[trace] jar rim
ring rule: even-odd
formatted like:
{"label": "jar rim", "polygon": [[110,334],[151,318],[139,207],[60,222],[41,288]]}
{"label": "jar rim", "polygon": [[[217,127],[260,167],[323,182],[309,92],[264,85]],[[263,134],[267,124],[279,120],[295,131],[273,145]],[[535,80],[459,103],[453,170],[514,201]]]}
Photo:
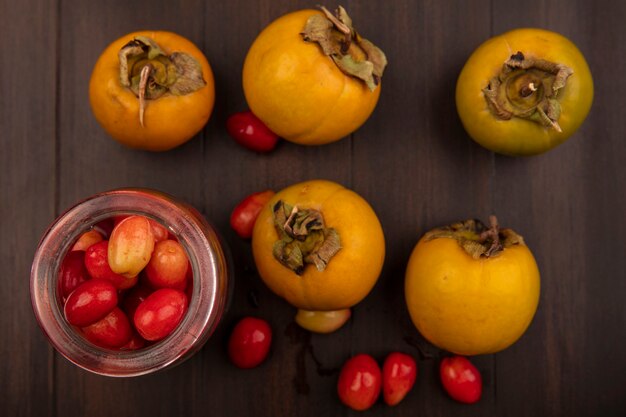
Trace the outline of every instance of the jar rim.
{"label": "jar rim", "polygon": [[[37,321],[57,351],[77,366],[97,374],[111,376],[136,376],[154,372],[187,358],[204,344],[220,321],[226,307],[230,271],[228,256],[223,243],[217,232],[196,209],[167,194],[154,190],[138,188],[123,188],[100,193],[80,201],[68,209],[53,222],[40,240],[31,268],[31,302]],[[148,347],[137,350],[120,351],[98,347],[88,341],[66,321],[63,315],[58,286],[58,274],[62,260],[80,235],[98,222],[118,214],[137,214],[147,216],[160,222],[175,236],[187,252],[193,273],[193,285],[187,313],[174,331],[164,339]]]}

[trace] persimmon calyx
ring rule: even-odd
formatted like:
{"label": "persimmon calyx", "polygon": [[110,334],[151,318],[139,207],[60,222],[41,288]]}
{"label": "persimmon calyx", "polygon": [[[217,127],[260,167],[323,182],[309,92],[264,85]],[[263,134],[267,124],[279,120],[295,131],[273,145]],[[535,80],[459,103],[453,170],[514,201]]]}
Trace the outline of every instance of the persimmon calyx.
{"label": "persimmon calyx", "polygon": [[313,264],[319,271],[323,271],[331,259],[341,248],[340,236],[335,229],[326,227],[322,213],[318,210],[301,208],[297,206],[292,206],[280,200],[273,206],[273,214],[274,224],[280,239],[273,244],[273,255],[279,262],[299,275],[303,275],[306,264]]}
{"label": "persimmon calyx", "polygon": [[472,219],[433,229],[425,234],[424,239],[427,242],[439,238],[448,238],[455,239],[464,251],[474,259],[495,257],[505,249],[517,245],[524,245],[523,237],[510,229],[500,229],[495,215],[489,217],[490,223],[489,227],[485,226],[480,220]]}
{"label": "persimmon calyx", "polygon": [[144,125],[145,100],[152,100],[157,99],[167,93],[178,96],[193,93],[206,85],[200,63],[192,56],[183,52],[174,52],[168,55],[150,38],[142,36],[137,36],[121,48],[118,54],[120,69],[120,82],[124,87],[128,88],[138,97],[140,105],[139,117],[141,126]]}
{"label": "persimmon calyx", "polygon": [[379,84],[387,63],[386,55],[371,42],[361,37],[352,26],[352,21],[344,8],[339,6],[334,16],[326,7],[320,6],[324,16],[316,14],[310,17],[307,21],[301,35],[305,41],[318,43],[324,54],[330,57],[342,72],[363,81],[371,91],[375,90]]}
{"label": "persimmon calyx", "polygon": [[491,79],[487,87],[482,90],[490,110],[494,116],[502,120],[509,120],[514,117],[522,118],[561,132],[561,128],[558,122],[561,112],[561,108],[558,98],[559,92],[566,86],[567,80],[574,72],[571,68],[561,64],[526,56],[518,51],[505,62],[500,73]]}

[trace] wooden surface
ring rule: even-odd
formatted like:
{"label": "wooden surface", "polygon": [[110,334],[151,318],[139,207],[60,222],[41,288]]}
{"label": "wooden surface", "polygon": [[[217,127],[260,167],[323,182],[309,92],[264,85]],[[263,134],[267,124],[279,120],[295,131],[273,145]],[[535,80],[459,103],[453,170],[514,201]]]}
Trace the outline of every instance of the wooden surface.
{"label": "wooden surface", "polygon": [[[337,370],[350,355],[366,351],[381,361],[388,352],[400,350],[419,358],[419,379],[409,398],[393,409],[377,403],[370,415],[409,416],[619,416],[626,410],[626,309],[624,301],[626,294],[626,139],[626,53],[626,4],[622,1],[451,1],[343,1],[361,31],[386,51],[390,61],[380,102],[370,120],[349,138],[325,147],[306,148],[283,142],[272,154],[260,156],[237,146],[224,132],[227,115],[246,108],[240,81],[243,58],[258,31],[279,15],[316,2],[278,0],[158,1],[0,0],[0,264],[2,268],[0,331],[0,416],[248,416],[336,416],[357,414],[340,405],[335,393]],[[123,186],[151,187],[173,194],[197,207],[220,229],[231,246],[237,268],[233,305],[218,332],[198,354],[178,367],[159,374],[133,379],[110,379],[83,372],[54,352],[36,323],[30,307],[28,284],[30,265],[38,240],[46,227],[60,212],[78,200],[100,191]],[[403,274],[410,251],[422,233],[434,226],[471,217],[485,218],[497,213],[502,223],[520,232],[534,252],[543,277],[539,311],[525,336],[506,352],[474,358],[485,379],[483,399],[475,406],[464,406],[449,400],[438,383],[437,368],[442,352],[426,343],[412,325],[403,302]],[[292,326],[293,309],[265,288],[254,271],[249,242],[239,240],[228,226],[229,211],[245,195],[264,188],[279,189],[291,183],[320,177],[338,181],[362,194],[378,212],[387,237],[387,258],[382,276],[371,294],[356,308],[350,324],[331,336],[310,335]],[[545,155],[526,159],[497,156],[474,144],[465,133],[454,110],[455,79],[471,51],[490,36],[523,25],[555,30],[571,38],[586,56],[595,79],[596,98],[588,120],[570,141]],[[216,78],[217,100],[211,121],[198,137],[174,151],[156,154],[128,150],[110,139],[93,118],[88,102],[88,79],[98,55],[109,42],[130,31],[147,28],[174,30],[195,42],[211,61]],[[270,359],[256,370],[241,371],[228,364],[224,341],[234,322],[245,314],[268,318],[276,334]],[[258,297],[258,308],[250,300],[250,293]]]}

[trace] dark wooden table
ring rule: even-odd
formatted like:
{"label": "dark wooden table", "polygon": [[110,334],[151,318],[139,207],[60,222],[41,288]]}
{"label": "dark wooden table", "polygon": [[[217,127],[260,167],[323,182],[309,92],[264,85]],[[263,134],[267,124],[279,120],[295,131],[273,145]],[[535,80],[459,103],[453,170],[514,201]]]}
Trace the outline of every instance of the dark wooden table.
{"label": "dark wooden table", "polygon": [[[400,349],[419,358],[420,376],[408,399],[393,409],[377,403],[371,415],[591,416],[623,416],[626,408],[626,306],[626,165],[626,77],[626,3],[622,1],[377,1],[343,1],[361,31],[386,51],[390,61],[380,102],[370,121],[349,138],[328,146],[309,148],[283,143],[270,155],[257,155],[236,145],[225,133],[225,117],[246,107],[240,80],[244,53],[260,30],[279,15],[316,2],[279,0],[159,1],[0,0],[0,263],[3,273],[0,288],[0,416],[149,416],[199,415],[318,416],[355,415],[339,403],[335,391],[338,367],[352,354],[365,351],[382,360],[388,352]],[[131,379],[113,379],[92,375],[72,365],[53,350],[35,322],[29,299],[29,268],[38,240],[47,225],[63,210],[80,199],[100,191],[123,186],[152,187],[175,195],[194,205],[218,226],[231,247],[237,267],[234,301],[221,328],[200,352],[179,367],[154,375]],[[404,269],[411,250],[421,234],[433,226],[471,217],[485,218],[495,212],[504,224],[522,233],[536,256],[543,277],[539,310],[525,337],[505,352],[474,358],[485,379],[484,396],[478,405],[464,406],[449,400],[438,383],[437,368],[442,352],[424,342],[411,323],[403,302]],[[249,243],[238,239],[228,226],[229,211],[245,195],[264,188],[278,189],[293,182],[320,177],[338,181],[362,194],[378,212],[387,237],[387,258],[382,276],[371,294],[354,311],[352,322],[334,335],[311,335],[293,328],[293,309],[266,289],[254,272]],[[584,53],[594,74],[596,94],[590,117],[571,140],[553,151],[531,159],[498,156],[474,144],[463,130],[454,107],[455,79],[471,51],[490,36],[524,25],[542,27],[568,35]],[[217,101],[212,118],[200,136],[174,151],[157,154],[129,150],[108,138],[92,116],[88,101],[88,79],[98,55],[110,41],[128,32],[147,28],[173,30],[193,40],[208,56],[216,76]],[[224,342],[233,323],[245,314],[268,318],[276,332],[271,358],[256,370],[240,371],[227,362]],[[251,292],[258,296],[258,308],[250,300]]]}

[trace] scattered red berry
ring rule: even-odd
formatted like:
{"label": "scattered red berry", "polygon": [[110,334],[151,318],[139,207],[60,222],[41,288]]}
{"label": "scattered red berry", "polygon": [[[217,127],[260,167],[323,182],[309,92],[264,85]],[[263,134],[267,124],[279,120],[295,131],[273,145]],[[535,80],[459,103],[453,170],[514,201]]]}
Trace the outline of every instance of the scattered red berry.
{"label": "scattered red berry", "polygon": [[94,279],[86,281],[77,287],[68,297],[64,307],[64,312],[66,319],[70,324],[81,327],[90,325],[98,321],[107,315],[116,307],[118,300],[117,291],[115,287],[108,281],[100,279]]}
{"label": "scattered red berry", "polygon": [[271,190],[268,190],[260,192],[254,193],[248,196],[237,205],[231,214],[230,221],[231,226],[240,237],[246,239],[251,237],[255,222],[259,214],[263,208],[269,201],[275,193]]}
{"label": "scattered red berry", "polygon": [[254,151],[261,152],[268,152],[275,148],[278,141],[278,136],[274,133],[259,119],[250,111],[235,113],[228,118],[226,127],[229,134],[236,142],[245,147]]}
{"label": "scattered red berry", "polygon": [[412,388],[415,382],[417,374],[417,365],[414,359],[409,355],[397,352],[393,352],[387,356],[383,365],[382,373],[383,397],[386,404],[392,406],[396,405],[401,402]]}
{"label": "scattered red berry", "polygon": [[455,356],[442,359],[440,367],[440,376],[444,388],[451,397],[457,401],[464,403],[471,404],[476,402],[480,399],[482,391],[482,381],[480,372],[477,369],[467,358],[460,356]]}
{"label": "scattered red berry", "polygon": [[272,339],[272,332],[268,323],[264,320],[252,317],[245,317],[237,323],[230,336],[228,347],[228,354],[230,359],[237,367],[246,369],[256,367],[264,361],[268,354]]}
{"label": "scattered red berry", "polygon": [[381,371],[377,363],[371,356],[364,354],[359,354],[348,360],[344,365],[339,376],[337,387],[337,392],[342,403],[355,410],[361,411],[369,409],[376,401],[379,396],[381,389]]}

